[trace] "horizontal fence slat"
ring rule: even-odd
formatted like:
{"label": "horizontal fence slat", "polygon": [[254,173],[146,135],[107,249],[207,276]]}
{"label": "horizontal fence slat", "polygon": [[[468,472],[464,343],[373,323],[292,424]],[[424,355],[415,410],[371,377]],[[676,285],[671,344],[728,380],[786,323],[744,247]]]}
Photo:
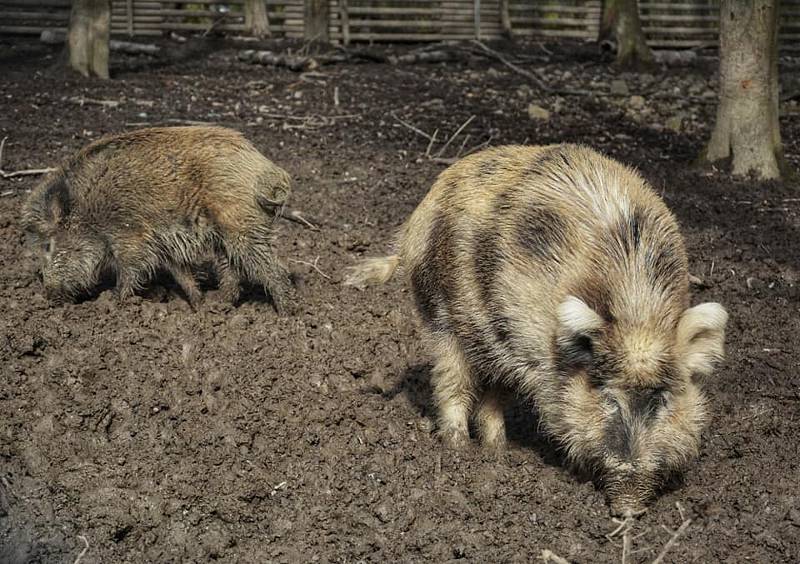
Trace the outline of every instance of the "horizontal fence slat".
{"label": "horizontal fence slat", "polygon": [[[345,15],[340,6],[340,0],[329,0],[329,36],[335,40],[342,38],[346,24],[351,41],[431,41],[475,38],[475,0],[349,0]],[[162,35],[168,31],[205,32],[211,27],[217,31],[247,34],[243,0],[112,0],[112,35]],[[646,0],[639,3],[642,27],[648,42],[653,48],[678,48],[703,46],[718,43],[719,0]],[[594,40],[597,36],[602,10],[601,0],[576,0],[561,2],[554,0],[510,0],[509,11],[513,34],[522,37],[546,37]],[[11,34],[37,34],[44,29],[65,29],[69,20],[70,0],[0,0],[0,32]],[[304,34],[304,0],[262,0],[267,7],[270,29],[275,37],[301,38]],[[780,40],[782,49],[794,47],[790,43],[800,41],[800,0],[783,0],[781,12]],[[500,18],[499,0],[480,0],[480,38],[485,39],[500,38],[503,34]]]}

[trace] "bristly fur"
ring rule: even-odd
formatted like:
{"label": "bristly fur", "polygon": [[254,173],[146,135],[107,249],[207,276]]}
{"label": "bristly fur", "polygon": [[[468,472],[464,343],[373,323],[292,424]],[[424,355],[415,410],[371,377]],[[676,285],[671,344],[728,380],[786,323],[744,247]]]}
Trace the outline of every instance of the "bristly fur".
{"label": "bristly fur", "polygon": [[401,230],[395,255],[362,263],[347,282],[355,284],[386,281],[399,265],[405,273],[435,357],[431,383],[439,414],[439,433],[452,445],[468,441],[468,418],[475,414],[482,439],[490,446],[501,444],[501,400],[491,390],[507,386],[537,405],[542,426],[562,444],[569,459],[579,466],[599,469],[615,508],[629,512],[648,500],[663,475],[682,469],[698,450],[700,430],[706,418],[705,402],[692,377],[707,372],[722,356],[725,316],[718,303],[687,309],[689,304],[687,258],[676,220],[661,200],[635,171],[580,145],[558,145],[542,147],[502,146],[467,157],[444,171]]}
{"label": "bristly fur", "polygon": [[272,251],[274,207],[284,204],[291,190],[289,175],[266,158],[238,132],[220,127],[178,127],[170,128],[150,128],[99,139],[65,161],[60,168],[34,189],[21,211],[24,228],[51,242],[42,272],[49,295],[68,300],[96,285],[99,269],[109,268],[117,273],[117,292],[123,299],[147,284],[160,269],[171,273],[193,305],[200,299],[200,292],[190,270],[200,262],[214,256],[223,293],[233,302],[237,301],[241,279],[265,285],[277,310],[284,311],[293,299],[293,290],[287,271]]}

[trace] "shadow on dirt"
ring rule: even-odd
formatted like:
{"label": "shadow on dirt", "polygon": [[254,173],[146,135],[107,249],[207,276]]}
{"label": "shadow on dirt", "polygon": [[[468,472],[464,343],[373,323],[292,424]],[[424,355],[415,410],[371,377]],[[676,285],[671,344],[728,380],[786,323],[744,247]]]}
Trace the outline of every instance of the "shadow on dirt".
{"label": "shadow on dirt", "polygon": [[[547,466],[563,467],[567,466],[565,457],[557,444],[540,431],[540,422],[536,412],[529,403],[509,395],[512,399],[505,411],[505,417],[507,438],[512,445],[535,451]],[[432,398],[432,389],[430,383],[431,364],[418,364],[407,368],[405,372],[397,379],[397,384],[383,395],[390,398],[402,393],[415,408],[421,417],[429,417],[435,421],[436,413]],[[471,421],[470,435],[477,441],[477,435]],[[582,481],[591,478],[572,471]]]}

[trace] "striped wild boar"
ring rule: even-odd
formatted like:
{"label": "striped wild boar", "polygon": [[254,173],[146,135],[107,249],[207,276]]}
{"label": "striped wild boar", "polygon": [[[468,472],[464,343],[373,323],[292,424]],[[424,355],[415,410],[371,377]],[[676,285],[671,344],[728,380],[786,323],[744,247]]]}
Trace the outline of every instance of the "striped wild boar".
{"label": "striped wild boar", "polygon": [[43,254],[42,276],[47,296],[55,301],[72,300],[95,287],[104,271],[116,272],[118,297],[123,300],[148,283],[158,271],[169,271],[194,307],[202,298],[191,268],[212,257],[223,296],[234,303],[238,301],[242,279],[263,285],[280,313],[292,301],[293,289],[288,273],[271,250],[272,221],[291,190],[289,175],[266,158],[238,132],[220,127],[170,127],[144,129],[98,139],[71,157],[32,191],[22,210],[22,225],[41,242]]}
{"label": "striped wild boar", "polygon": [[400,231],[396,255],[366,260],[354,267],[346,283],[358,286],[388,280],[399,266],[408,278],[434,359],[432,374],[433,399],[438,409],[438,433],[448,445],[459,446],[468,441],[468,418],[473,415],[483,444],[501,449],[505,442],[503,390],[512,390],[536,407],[541,426],[562,446],[570,463],[594,473],[602,483],[614,513],[631,516],[641,512],[667,478],[681,471],[697,455],[707,405],[696,380],[709,373],[722,357],[727,313],[718,303],[689,306],[687,258],[676,221],[663,202],[636,172],[583,146],[557,145],[541,147],[504,146],[469,156],[444,171]]}

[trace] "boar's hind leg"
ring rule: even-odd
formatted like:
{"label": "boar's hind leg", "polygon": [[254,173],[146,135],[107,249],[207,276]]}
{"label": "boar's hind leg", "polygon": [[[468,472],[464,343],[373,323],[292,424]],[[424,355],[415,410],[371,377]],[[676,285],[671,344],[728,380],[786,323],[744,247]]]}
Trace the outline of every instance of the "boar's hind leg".
{"label": "boar's hind leg", "polygon": [[192,272],[188,266],[181,264],[171,264],[168,268],[174,280],[180,287],[192,308],[196,308],[202,300],[202,295],[199,289]]}
{"label": "boar's hind leg", "polygon": [[434,344],[435,364],[432,371],[433,398],[438,410],[438,434],[447,445],[457,449],[463,446],[469,441],[468,421],[475,396],[473,379],[468,365],[460,346],[454,336],[447,334],[438,334],[433,337]]}
{"label": "boar's hind leg", "polygon": [[221,254],[216,261],[216,271],[218,282],[218,286],[221,293],[222,299],[236,305],[240,297],[241,283],[240,276],[231,264],[227,256]]}
{"label": "boar's hind leg", "polygon": [[484,392],[476,411],[476,421],[481,441],[484,447],[494,450],[504,450],[506,443],[506,437],[504,413],[505,392],[497,386],[491,386]]}
{"label": "boar's hind leg", "polygon": [[253,235],[242,237],[238,237],[233,240],[227,239],[225,243],[229,261],[251,282],[262,284],[271,297],[276,312],[280,315],[287,314],[294,300],[294,289],[288,272],[275,256],[269,241],[268,235],[258,232]]}
{"label": "boar's hind leg", "polygon": [[127,266],[119,266],[117,269],[117,275],[116,290],[117,298],[121,303],[134,295],[135,291],[144,285],[145,275],[141,270]]}

